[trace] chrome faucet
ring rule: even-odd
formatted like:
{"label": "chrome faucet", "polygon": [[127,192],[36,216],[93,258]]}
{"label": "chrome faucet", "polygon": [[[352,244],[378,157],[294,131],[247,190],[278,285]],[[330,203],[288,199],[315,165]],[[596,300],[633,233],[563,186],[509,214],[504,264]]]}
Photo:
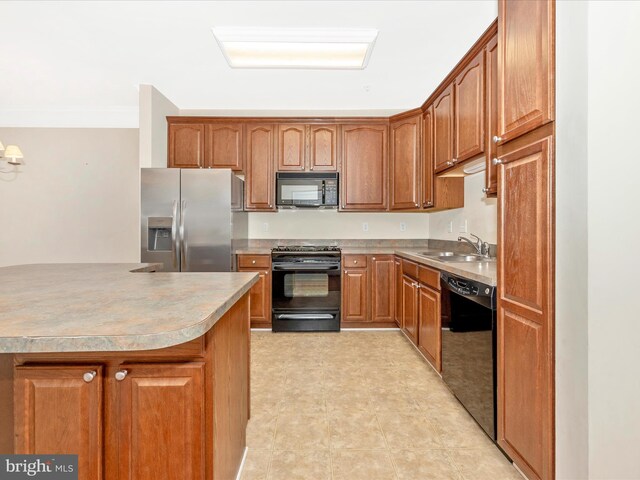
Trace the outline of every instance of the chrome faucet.
{"label": "chrome faucet", "polygon": [[477,240],[475,242],[466,237],[460,236],[458,237],[458,241],[464,241],[468,243],[473,246],[477,253],[477,254],[485,257],[489,257],[489,245],[487,242],[483,242],[480,237],[473,234],[469,234]]}

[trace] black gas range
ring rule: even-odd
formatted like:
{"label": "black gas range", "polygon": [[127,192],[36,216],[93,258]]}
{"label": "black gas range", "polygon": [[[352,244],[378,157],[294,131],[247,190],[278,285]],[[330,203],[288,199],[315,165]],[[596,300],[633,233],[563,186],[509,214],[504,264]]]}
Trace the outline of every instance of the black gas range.
{"label": "black gas range", "polygon": [[341,252],[338,246],[287,245],[275,247],[272,251],[272,327],[274,332],[340,331],[341,275]]}

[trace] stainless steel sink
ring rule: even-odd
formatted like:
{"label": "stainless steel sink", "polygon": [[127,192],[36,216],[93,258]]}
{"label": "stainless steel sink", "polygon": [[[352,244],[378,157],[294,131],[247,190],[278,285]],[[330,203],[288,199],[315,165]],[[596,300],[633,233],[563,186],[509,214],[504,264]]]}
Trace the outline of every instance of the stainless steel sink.
{"label": "stainless steel sink", "polygon": [[418,255],[444,262],[485,262],[490,260],[480,255],[474,254],[460,254],[453,252],[445,251],[447,252],[426,252],[418,253]]}

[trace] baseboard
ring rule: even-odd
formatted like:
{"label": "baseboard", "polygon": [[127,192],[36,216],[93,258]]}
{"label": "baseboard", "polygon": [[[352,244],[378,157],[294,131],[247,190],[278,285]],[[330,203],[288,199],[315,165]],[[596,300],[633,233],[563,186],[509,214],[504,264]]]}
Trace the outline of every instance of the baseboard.
{"label": "baseboard", "polygon": [[240,466],[237,473],[236,480],[240,480],[242,475],[248,451],[248,447],[245,447],[243,455]]}
{"label": "baseboard", "polygon": [[341,328],[341,331],[348,331],[369,332],[373,331],[380,332],[396,332],[400,330],[399,328],[395,327],[371,327],[367,328],[359,327],[347,327],[345,328]]}

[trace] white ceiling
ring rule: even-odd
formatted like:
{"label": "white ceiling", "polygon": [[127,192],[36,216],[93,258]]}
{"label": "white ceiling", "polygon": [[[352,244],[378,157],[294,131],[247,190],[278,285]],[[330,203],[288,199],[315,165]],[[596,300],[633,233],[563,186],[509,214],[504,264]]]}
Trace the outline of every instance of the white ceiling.
{"label": "white ceiling", "polygon": [[[497,0],[474,0],[470,1],[296,1],[124,2],[116,1],[94,2],[0,2],[1,35],[0,126],[38,126],[57,125],[80,126],[137,126],[138,84],[152,84],[183,110],[259,111],[264,110],[317,111],[341,113],[399,111],[420,105],[495,18],[497,14]],[[368,67],[364,70],[250,70],[229,68],[211,32],[212,26],[327,27],[375,27],[379,33]]]}

